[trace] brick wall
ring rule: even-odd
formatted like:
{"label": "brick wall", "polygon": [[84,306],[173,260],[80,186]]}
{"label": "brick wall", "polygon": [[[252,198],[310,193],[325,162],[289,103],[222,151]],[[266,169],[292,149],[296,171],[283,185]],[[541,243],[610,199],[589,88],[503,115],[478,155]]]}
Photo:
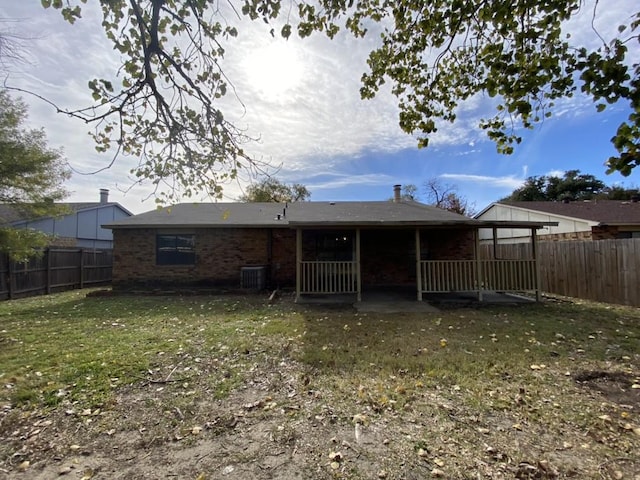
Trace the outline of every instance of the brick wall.
{"label": "brick wall", "polygon": [[285,229],[274,229],[272,232],[272,247],[271,278],[273,287],[295,287],[296,265],[296,231]]}
{"label": "brick wall", "polygon": [[618,238],[619,227],[615,226],[593,226],[592,228],[591,237],[593,240],[614,239]]}
{"label": "brick wall", "polygon": [[361,269],[363,286],[388,285],[403,285],[415,283],[415,230],[397,230],[362,230],[361,235]]}
{"label": "brick wall", "polygon": [[295,273],[295,233],[287,230],[275,230],[272,235],[270,229],[234,229],[196,229],[183,231],[195,234],[196,265],[156,265],[156,235],[158,231],[154,229],[114,230],[114,252],[113,283],[114,289],[126,289],[142,287],[169,286],[215,286],[240,287],[240,268],[249,265],[266,265],[272,267],[275,279],[280,283],[294,285]]}
{"label": "brick wall", "polygon": [[474,257],[474,237],[473,230],[448,229],[422,230],[421,235],[423,242],[426,244],[427,260],[472,260]]}
{"label": "brick wall", "polygon": [[[156,265],[156,229],[114,229],[114,247],[113,288],[121,290],[150,287],[211,286],[240,287],[240,268],[249,265],[265,265],[269,267],[269,287],[295,287],[296,230],[259,228],[251,229],[195,229],[182,232],[195,234],[196,265]],[[415,229],[395,229],[391,230],[363,230],[361,237],[361,253],[363,284],[372,285],[386,285],[407,284],[415,282]],[[423,258],[447,260],[452,259],[473,259],[473,231],[443,230],[426,230],[421,232]],[[316,246],[311,232],[305,232],[305,258],[309,258],[307,250]]]}

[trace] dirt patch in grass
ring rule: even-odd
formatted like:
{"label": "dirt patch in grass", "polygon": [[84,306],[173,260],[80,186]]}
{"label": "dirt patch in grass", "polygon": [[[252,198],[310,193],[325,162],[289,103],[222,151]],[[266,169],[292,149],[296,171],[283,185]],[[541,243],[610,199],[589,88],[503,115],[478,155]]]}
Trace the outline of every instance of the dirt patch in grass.
{"label": "dirt patch in grass", "polygon": [[640,388],[637,384],[637,378],[631,374],[626,372],[590,371],[584,371],[574,376],[576,382],[585,387],[601,393],[608,401],[621,405],[626,406],[636,411],[640,411]]}
{"label": "dirt patch in grass", "polygon": [[91,297],[68,293],[42,299],[0,303],[0,479],[263,479],[561,479],[639,479],[640,415],[637,392],[640,381],[640,311],[566,302],[520,307],[509,306],[415,314],[360,314],[350,309],[301,308],[286,299],[270,307],[263,296],[141,298]]}

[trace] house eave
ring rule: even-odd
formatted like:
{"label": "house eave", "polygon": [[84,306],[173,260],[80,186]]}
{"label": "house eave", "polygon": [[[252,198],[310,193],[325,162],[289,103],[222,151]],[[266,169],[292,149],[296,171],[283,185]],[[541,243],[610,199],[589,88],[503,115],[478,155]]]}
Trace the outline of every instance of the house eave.
{"label": "house eave", "polygon": [[409,227],[420,228],[530,228],[540,229],[549,226],[557,226],[559,222],[536,222],[524,221],[520,222],[502,221],[485,221],[470,219],[466,221],[346,221],[339,222],[333,221],[289,221],[284,220],[261,223],[235,223],[231,224],[217,223],[167,223],[129,224],[125,225],[113,224],[103,224],[101,227],[114,230],[149,229],[201,229],[208,228],[219,229],[242,228],[254,229],[265,228],[313,228],[326,229],[363,227],[368,228],[405,228]]}
{"label": "house eave", "polygon": [[150,229],[201,229],[210,228],[221,229],[244,228],[258,229],[263,228],[286,228],[289,226],[287,221],[281,221],[277,223],[273,222],[244,224],[237,223],[233,224],[195,223],[167,223],[159,224],[155,223],[145,224],[130,224],[126,225],[110,224],[106,224],[100,225],[104,228],[114,230]]}

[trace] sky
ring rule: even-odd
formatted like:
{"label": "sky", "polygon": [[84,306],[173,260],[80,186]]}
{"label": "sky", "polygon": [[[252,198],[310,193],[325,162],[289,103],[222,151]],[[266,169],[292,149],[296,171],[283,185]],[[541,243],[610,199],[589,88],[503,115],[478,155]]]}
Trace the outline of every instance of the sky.
{"label": "sky", "polygon": [[[431,178],[452,186],[478,210],[509,194],[531,176],[558,174],[573,168],[596,176],[609,185],[640,186],[640,170],[625,178],[618,174],[606,175],[605,160],[616,153],[610,141],[619,123],[628,115],[628,105],[614,105],[597,114],[592,101],[580,95],[559,102],[554,116],[524,135],[514,154],[507,156],[497,154],[495,146],[477,126],[478,118],[492,116],[493,103],[479,95],[461,107],[456,124],[443,124],[426,149],[418,149],[416,139],[399,130],[397,101],[386,88],[374,100],[360,100],[360,76],[367,70],[366,59],[369,51],[377,45],[375,34],[358,40],[343,32],[332,41],[319,34],[303,40],[292,36],[288,41],[269,35],[270,26],[244,18],[234,18],[240,34],[227,45],[223,69],[232,82],[238,97],[225,98],[225,116],[259,140],[244,147],[249,154],[272,165],[271,173],[284,182],[305,184],[311,192],[311,201],[386,200],[392,196],[394,184],[415,184],[421,192],[423,183]],[[92,104],[87,83],[94,78],[112,78],[122,61],[107,40],[101,26],[101,14],[92,2],[83,7],[83,18],[70,26],[56,10],[42,8],[40,0],[0,1],[0,28],[22,37],[24,61],[7,65],[5,85],[32,91],[63,107],[78,108]],[[74,173],[66,185],[70,193],[68,201],[84,202],[98,201],[100,188],[110,189],[110,199],[136,214],[157,208],[149,185],[134,185],[129,172],[135,161],[121,157],[109,168],[94,174],[111,162],[112,156],[96,152],[86,124],[58,113],[53,107],[34,96],[22,95],[29,108],[28,126],[45,130],[50,148],[61,148]],[[629,0],[607,0],[606,10],[601,7],[593,23],[601,37],[611,38],[618,25],[629,20]],[[565,27],[575,41],[589,47],[597,46],[598,38],[592,27],[593,0],[587,0],[580,15]],[[241,182],[225,186],[223,202],[236,200],[251,179],[243,177]]]}

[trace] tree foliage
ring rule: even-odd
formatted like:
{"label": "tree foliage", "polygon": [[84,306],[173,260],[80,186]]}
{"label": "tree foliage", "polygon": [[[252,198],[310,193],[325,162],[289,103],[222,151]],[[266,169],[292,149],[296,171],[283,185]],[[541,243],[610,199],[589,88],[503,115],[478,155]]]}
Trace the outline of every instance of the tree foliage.
{"label": "tree foliage", "polygon": [[[499,152],[510,153],[521,140],[521,128],[530,128],[552,114],[556,101],[581,91],[594,100],[598,112],[617,102],[628,104],[630,116],[618,126],[612,141],[619,155],[608,159],[609,171],[618,171],[627,176],[640,162],[640,63],[630,64],[629,50],[638,47],[640,12],[631,12],[612,39],[603,40],[594,28],[594,37],[600,38],[599,48],[589,49],[571,42],[562,26],[588,6],[586,0],[433,0],[421,2],[405,0],[319,0],[313,3],[275,0],[244,0],[241,12],[251,18],[272,22],[286,20],[279,33],[287,39],[295,30],[302,38],[320,30],[333,38],[342,27],[360,38],[370,30],[382,31],[379,45],[368,57],[369,70],[362,75],[361,97],[373,98],[389,80],[400,107],[399,123],[403,130],[418,137],[420,146],[427,146],[431,135],[448,122],[455,122],[460,103],[482,93],[496,99],[496,113],[478,124],[497,145]],[[230,86],[219,62],[226,52],[222,42],[236,36],[238,31],[227,23],[215,0],[101,0],[104,32],[124,61],[112,79],[94,79],[88,83],[96,104],[84,109],[64,112],[91,124],[98,151],[105,152],[114,146],[118,153],[138,157],[139,163],[131,172],[141,181],[148,179],[160,190],[168,187],[168,199],[203,191],[219,197],[223,183],[237,176],[239,169],[257,165],[243,150],[243,143],[249,140],[242,130],[227,121],[218,105]],[[71,24],[81,18],[83,0],[40,0],[44,6],[58,9]],[[591,13],[596,19],[605,5],[593,0]]]}
{"label": "tree foliage", "polygon": [[[4,91],[0,91],[0,203],[10,207],[21,215],[29,217],[40,217],[58,214],[62,211],[54,202],[62,199],[68,195],[62,184],[70,175],[60,151],[50,149],[47,145],[44,130],[25,129],[26,107],[20,100],[14,100]],[[43,246],[46,242],[46,238],[36,232],[23,229],[13,229],[8,226],[8,219],[0,218],[0,251],[9,252],[14,259],[22,260],[33,254],[35,248]]]}
{"label": "tree foliage", "polygon": [[628,200],[637,193],[637,189],[633,188],[626,189],[620,186],[606,186],[604,182],[589,174],[581,174],[579,170],[568,170],[561,176],[552,175],[544,176],[534,176],[527,178],[523,186],[513,191],[509,196],[505,197],[502,201],[561,201],[566,199],[579,201],[597,199]]}
{"label": "tree foliage", "polygon": [[[364,36],[375,22],[382,28],[381,45],[370,53],[368,60],[369,71],[362,75],[362,98],[374,97],[389,79],[400,106],[400,125],[406,132],[419,135],[419,145],[427,146],[430,137],[443,123],[455,121],[459,104],[480,93],[498,99],[495,116],[481,120],[480,126],[497,145],[498,151],[509,154],[522,139],[518,127],[530,128],[552,114],[556,101],[573,95],[578,89],[591,98],[600,112],[612,103],[627,102],[630,112],[628,118],[619,125],[612,141],[619,154],[607,160],[609,169],[627,175],[640,163],[640,63],[630,64],[629,50],[637,49],[639,41],[640,12],[630,11],[627,19],[621,19],[616,37],[604,40],[593,25],[606,4],[597,0],[591,3],[593,35],[599,40],[599,47],[592,50],[576,43],[562,30],[565,24],[588,6],[585,0],[433,0],[421,2],[405,0],[372,0],[361,2],[349,0],[321,0],[315,5],[304,2],[298,3],[298,34],[304,37],[315,31],[324,31],[332,38],[342,26],[357,36]],[[244,12],[254,18],[273,19],[281,14],[281,2],[269,0],[245,0]],[[289,23],[280,32],[286,37],[291,34],[292,27]]]}
{"label": "tree foliage", "polygon": [[274,178],[270,177],[258,183],[253,184],[248,187],[244,195],[239,198],[239,201],[246,202],[275,202],[282,203],[308,200],[312,194],[309,191],[304,185],[296,183],[292,184],[286,184]]}
{"label": "tree foliage", "polygon": [[[225,53],[224,41],[237,35],[237,30],[226,23],[215,2],[202,0],[100,0],[103,17],[102,25],[108,38],[124,60],[113,79],[92,79],[88,85],[96,104],[83,109],[63,112],[94,125],[92,133],[98,152],[106,152],[113,147],[117,148],[116,156],[123,154],[136,157],[139,164],[130,172],[141,182],[147,180],[152,182],[159,202],[203,192],[220,198],[223,183],[236,178],[241,167],[250,168],[258,164],[243,151],[243,144],[250,139],[238,128],[227,121],[217,104],[228,91],[229,83],[219,63]],[[81,18],[83,0],[41,0],[44,7],[58,8],[66,20],[73,24]]]}

